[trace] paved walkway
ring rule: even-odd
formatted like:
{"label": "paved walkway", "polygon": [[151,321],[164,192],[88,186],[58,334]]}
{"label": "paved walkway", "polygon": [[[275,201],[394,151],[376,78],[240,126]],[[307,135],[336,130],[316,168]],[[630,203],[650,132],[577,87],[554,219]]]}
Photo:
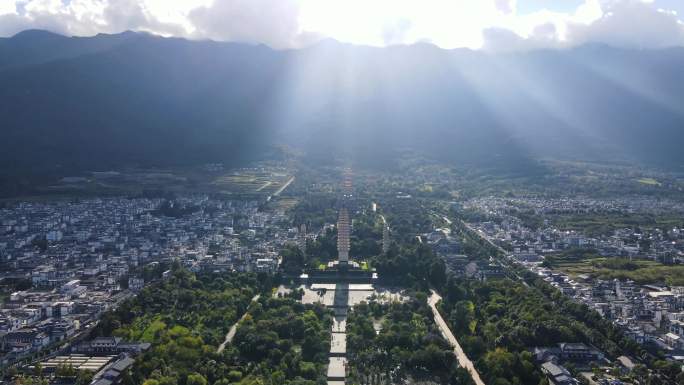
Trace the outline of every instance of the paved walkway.
{"label": "paved walkway", "polygon": [[481,379],[472,362],[466,355],[455,337],[444,320],[435,305],[443,298],[433,290],[431,290],[431,295],[428,300],[428,303],[432,310],[437,325],[444,338],[454,347],[454,353],[460,366],[467,369],[476,385],[484,385],[484,383]]}
{"label": "paved walkway", "polygon": [[[232,325],[230,329],[226,335],[223,343],[217,348],[217,353],[221,353],[225,348],[228,343],[231,343],[236,333],[237,327],[239,323],[245,318],[248,313],[247,310],[240,318],[239,320]],[[260,295],[258,294],[252,298],[251,302],[255,302],[259,299]]]}
{"label": "paved walkway", "polygon": [[332,309],[335,313],[331,330],[331,343],[329,353],[329,363],[327,373],[327,385],[334,385],[344,384],[346,377],[347,360],[346,355],[346,322],[349,305],[349,295],[350,285],[345,283],[335,284],[334,291],[334,295],[332,303],[327,306]]}

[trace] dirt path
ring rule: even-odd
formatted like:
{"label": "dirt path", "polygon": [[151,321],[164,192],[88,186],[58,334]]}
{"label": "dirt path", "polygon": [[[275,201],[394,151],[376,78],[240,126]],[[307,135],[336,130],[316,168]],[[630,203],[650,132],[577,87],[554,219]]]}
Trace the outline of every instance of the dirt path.
{"label": "dirt path", "polygon": [[[217,353],[221,353],[225,348],[228,343],[231,343],[236,333],[237,327],[239,323],[240,322],[245,318],[248,313],[249,312],[245,312],[240,318],[239,320],[232,325],[230,329],[226,335],[223,343],[218,347],[217,352]],[[260,295],[258,294],[252,298],[251,302],[255,302],[259,299]]]}

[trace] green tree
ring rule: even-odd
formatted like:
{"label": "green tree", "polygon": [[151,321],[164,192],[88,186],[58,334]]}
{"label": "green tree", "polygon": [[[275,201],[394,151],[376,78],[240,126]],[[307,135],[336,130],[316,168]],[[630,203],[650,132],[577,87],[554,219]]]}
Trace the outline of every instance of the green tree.
{"label": "green tree", "polygon": [[92,381],[94,374],[92,371],[88,370],[79,370],[77,375],[76,378],[75,384],[78,385],[86,385],[90,383]]}
{"label": "green tree", "polygon": [[56,367],[55,374],[58,377],[75,377],[77,374],[77,372],[70,363],[69,365],[62,364]]}
{"label": "green tree", "polygon": [[207,385],[207,379],[202,375],[198,373],[193,373],[189,375],[188,375],[186,383],[188,385]]}
{"label": "green tree", "polygon": [[454,332],[460,335],[466,334],[474,332],[474,324],[475,320],[474,305],[471,301],[463,300],[457,302],[449,314],[449,321],[451,324]]}
{"label": "green tree", "polygon": [[34,375],[38,377],[42,377],[43,373],[43,367],[41,363],[37,363],[34,368]]}
{"label": "green tree", "polygon": [[306,262],[304,255],[301,250],[297,246],[291,245],[287,245],[281,252],[282,260],[281,265],[284,271],[289,274],[299,274],[304,269]]}
{"label": "green tree", "polygon": [[242,372],[235,370],[231,370],[228,374],[228,379],[232,382],[236,382],[241,380],[243,375]]}

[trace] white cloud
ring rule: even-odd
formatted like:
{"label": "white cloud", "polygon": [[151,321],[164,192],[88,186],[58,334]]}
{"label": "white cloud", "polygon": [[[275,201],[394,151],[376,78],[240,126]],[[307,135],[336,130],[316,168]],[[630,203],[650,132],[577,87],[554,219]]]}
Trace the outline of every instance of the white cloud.
{"label": "white cloud", "polygon": [[180,23],[172,21],[165,21],[158,15],[152,12],[147,3],[134,0],[117,0],[115,1],[109,1],[102,11],[102,16],[104,28],[104,32],[112,33],[127,30],[141,30],[164,35],[179,36],[185,36],[188,30]]}
{"label": "white cloud", "polygon": [[515,32],[517,36],[502,32],[497,28],[484,30],[485,40],[483,47],[493,51],[568,47],[591,43],[603,43],[619,47],[644,48],[658,48],[684,45],[684,25],[675,12],[660,9],[650,0],[587,0],[572,14],[556,13],[544,10],[528,15],[515,18],[507,25],[509,31]]}
{"label": "white cloud", "polygon": [[14,1],[6,0],[0,0],[0,15],[13,14],[17,13],[16,12],[16,6]]}
{"label": "white cloud", "polygon": [[286,48],[298,45],[301,34],[298,18],[300,13],[299,2],[295,0],[217,0],[213,4],[194,9],[189,14],[189,19],[194,27],[193,36],[218,40],[225,40],[255,43],[263,43],[276,48]]}
{"label": "white cloud", "polygon": [[604,13],[602,17],[591,24],[585,25],[579,24],[570,26],[568,33],[569,38],[575,45],[589,42],[599,42],[622,47],[649,48],[658,48],[671,46],[684,45],[684,26],[675,13],[659,9],[649,2],[633,0],[606,2],[603,7]]}
{"label": "white cloud", "polygon": [[506,14],[510,14],[516,11],[516,0],[495,0],[495,5],[497,9]]}
{"label": "white cloud", "polygon": [[[314,31],[346,42],[381,46],[386,44],[409,43],[428,41],[445,48],[465,47],[476,48],[482,45],[482,33],[483,27],[496,24],[512,10],[513,2],[497,0],[382,0],[301,0],[302,10],[300,21],[303,30]],[[394,33],[389,40],[386,32],[399,29],[402,41],[397,40]]]}
{"label": "white cloud", "polygon": [[190,38],[262,43],[278,48],[300,47],[323,37],[330,37],[346,42],[381,46],[385,45],[428,41],[445,48],[465,47],[495,50],[520,50],[547,47],[565,47],[592,42],[601,42],[620,46],[641,47],[660,47],[684,44],[684,27],[678,14],[658,8],[667,6],[666,0],[585,0],[575,11],[561,12],[543,9],[531,13],[519,14],[516,9],[527,0],[232,0],[0,0],[0,36],[8,36],[27,28],[42,28],[69,35],[92,35],[100,32],[113,33],[129,29]]}
{"label": "white cloud", "polygon": [[4,14],[0,14],[0,36],[10,36],[21,30],[29,27],[25,20],[19,16],[13,13],[6,13]]}

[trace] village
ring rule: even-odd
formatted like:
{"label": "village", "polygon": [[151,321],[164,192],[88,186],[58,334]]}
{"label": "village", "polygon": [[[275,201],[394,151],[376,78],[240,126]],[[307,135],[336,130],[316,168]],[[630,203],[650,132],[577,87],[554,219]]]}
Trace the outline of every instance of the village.
{"label": "village", "polygon": [[[681,227],[661,228],[650,226],[638,226],[619,228],[600,234],[587,234],[580,230],[567,230],[554,225],[545,215],[551,213],[556,216],[565,214],[650,213],[681,212],[682,208],[678,203],[640,199],[628,200],[553,199],[495,198],[476,198],[459,206],[459,210],[469,210],[472,219],[479,215],[480,220],[472,220],[467,225],[480,236],[504,250],[508,264],[523,266],[570,298],[589,307],[621,329],[626,336],[639,344],[663,351],[670,360],[684,362],[684,286],[675,275],[668,275],[684,262],[684,231]],[[546,374],[553,372],[560,378],[572,379],[565,368],[556,363],[566,361],[585,363],[603,361],[603,353],[590,346],[579,344],[569,344],[552,347],[534,347],[535,357],[547,367]],[[483,279],[498,277],[504,273],[503,266],[490,263],[468,263],[468,257],[448,252],[458,250],[459,244],[452,236],[436,233],[430,234],[436,251],[440,251],[449,266],[467,276]],[[534,229],[526,226],[517,214],[521,212],[542,216],[541,225]],[[622,357],[622,366],[632,369],[636,366],[630,357]],[[661,272],[660,265],[666,274],[652,278],[649,274]],[[638,279],[624,278],[621,274]]]}
{"label": "village", "polygon": [[[104,313],[141,290],[149,283],[167,277],[170,263],[176,259],[190,271],[228,272],[232,271],[273,273],[278,265],[278,253],[285,242],[297,242],[304,236],[301,229],[283,227],[285,212],[276,210],[258,211],[258,201],[223,201],[199,195],[170,200],[137,198],[108,198],[46,203],[21,203],[11,208],[0,210],[0,253],[3,301],[0,316],[1,363],[3,367],[23,362],[31,362],[40,357],[68,357],[71,353],[92,355],[96,352],[109,354],[132,353],[145,349],[145,345],[129,344],[125,341],[99,341],[79,343]],[[74,362],[62,358],[61,364],[85,365],[87,360]],[[100,366],[116,361],[108,358]]]}

